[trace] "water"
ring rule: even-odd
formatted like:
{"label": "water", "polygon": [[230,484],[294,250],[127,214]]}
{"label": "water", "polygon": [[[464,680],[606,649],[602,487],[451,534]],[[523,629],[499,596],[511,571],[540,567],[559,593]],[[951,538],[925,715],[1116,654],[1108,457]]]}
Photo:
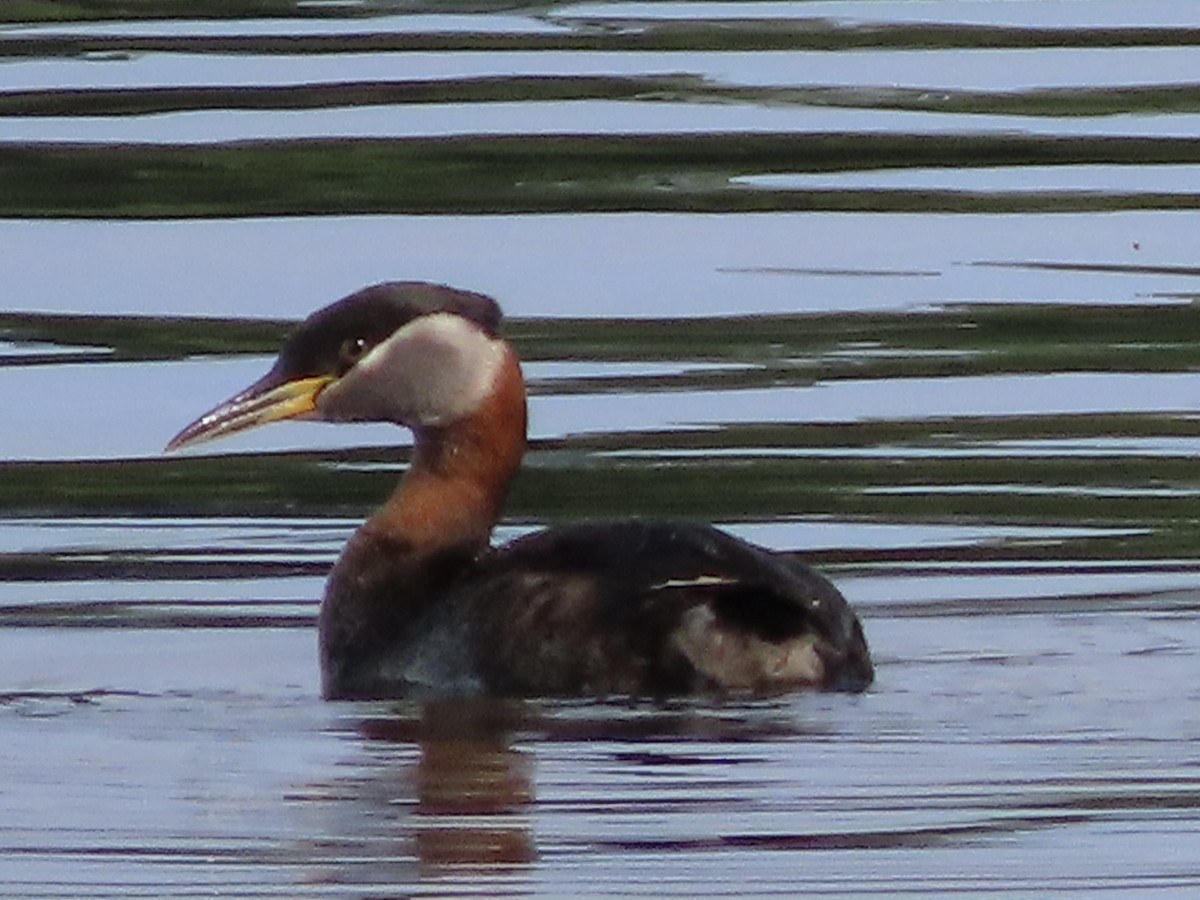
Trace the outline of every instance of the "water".
{"label": "water", "polygon": [[[0,894],[17,897],[744,896],[1192,896],[1197,888],[1200,595],[1197,453],[1200,349],[1196,119],[1200,35],[1191,2],[859,2],[661,3],[454,6],[278,3],[275,13],[143,20],[16,22],[0,31],[0,261],[6,298],[0,318],[0,792]],[[407,459],[408,435],[386,426],[282,425],[169,459],[159,449],[181,425],[263,372],[288,322],[362,285],[392,277],[439,280],[499,297],[529,378],[533,446],[497,537],[583,516],[672,515],[712,521],[772,548],[799,551],[834,578],[861,613],[879,674],[869,693],[678,702],[326,703],[318,699],[314,618],[325,570]]]}

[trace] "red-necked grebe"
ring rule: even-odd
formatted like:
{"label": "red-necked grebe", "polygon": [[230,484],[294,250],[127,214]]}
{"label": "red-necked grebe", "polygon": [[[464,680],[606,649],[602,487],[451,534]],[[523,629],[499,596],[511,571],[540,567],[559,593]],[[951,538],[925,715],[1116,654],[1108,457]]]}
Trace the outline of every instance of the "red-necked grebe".
{"label": "red-necked grebe", "polygon": [[859,621],[840,593],[822,576],[797,562],[704,525],[635,520],[554,527],[493,548],[489,540],[526,447],[526,396],[518,358],[499,333],[502,313],[487,296],[424,283],[386,283],[364,289],[314,313],[289,337],[272,369],[256,383],[187,426],[168,444],[168,451],[276,420],[387,421],[409,427],[416,437],[411,464],[392,496],[352,536],[330,574],[318,620],[323,691],[328,698],[378,698],[437,694],[666,696],[734,691],[771,692],[799,688],[862,690],[873,680],[873,668]]}

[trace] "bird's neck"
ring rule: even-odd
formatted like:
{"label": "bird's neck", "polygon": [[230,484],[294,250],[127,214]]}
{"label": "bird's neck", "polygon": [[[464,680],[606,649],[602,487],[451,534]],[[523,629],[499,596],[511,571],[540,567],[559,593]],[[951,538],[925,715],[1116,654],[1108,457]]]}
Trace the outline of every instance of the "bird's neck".
{"label": "bird's neck", "polygon": [[451,424],[417,430],[411,466],[390,498],[360,529],[365,534],[395,546],[399,544],[420,555],[433,555],[452,549],[484,548],[501,513],[509,484],[519,468],[526,442],[526,408],[524,384],[515,354],[509,349],[496,377],[494,388],[472,415]]}
{"label": "bird's neck", "polygon": [[446,426],[418,430],[411,466],[390,498],[352,536],[331,572],[320,614],[320,649],[325,696],[373,696],[378,689],[373,666],[413,638],[410,630],[467,571],[488,545],[491,532],[501,513],[508,486],[519,466],[525,447],[526,408],[524,386],[516,357],[509,349],[491,391],[473,414]]}

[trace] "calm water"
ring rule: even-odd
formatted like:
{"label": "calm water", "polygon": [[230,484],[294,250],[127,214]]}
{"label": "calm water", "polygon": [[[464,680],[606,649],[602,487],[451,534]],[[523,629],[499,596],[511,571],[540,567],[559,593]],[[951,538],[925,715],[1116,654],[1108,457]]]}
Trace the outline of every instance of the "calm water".
{"label": "calm water", "polygon": [[[1200,885],[1200,466],[1200,143],[1200,22],[1190,0],[685,3],[299,4],[206,21],[202,2],[160,4],[176,19],[104,20],[108,3],[78,3],[98,19],[0,25],[0,372],[0,895],[18,897],[797,896],[1193,896]],[[499,537],[586,515],[674,515],[714,521],[764,545],[801,552],[833,576],[862,614],[880,677],[865,696],[812,695],[657,706],[624,702],[324,703],[318,699],[314,618],[325,571],[356,524],[390,487],[407,458],[408,435],[387,426],[282,425],[176,458],[158,452],[181,425],[262,373],[288,322],[359,286],[389,278],[439,280],[499,297],[530,380],[533,446]]]}

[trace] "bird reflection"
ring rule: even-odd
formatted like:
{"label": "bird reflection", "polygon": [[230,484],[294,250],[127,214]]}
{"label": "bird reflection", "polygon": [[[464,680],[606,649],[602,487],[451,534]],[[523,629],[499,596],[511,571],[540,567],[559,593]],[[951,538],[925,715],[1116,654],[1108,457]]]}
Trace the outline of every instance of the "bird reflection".
{"label": "bird reflection", "polygon": [[[828,737],[819,720],[809,721],[781,699],[724,706],[685,703],[670,707],[621,703],[446,698],[435,701],[345,706],[356,714],[334,728],[354,746],[343,776],[304,791],[305,809],[317,817],[307,832],[314,836],[299,849],[311,881],[327,884],[389,886],[406,891],[426,879],[452,875],[485,880],[509,893],[521,893],[539,859],[533,821],[537,809],[536,758],[567,753],[574,747],[610,746],[613,760],[642,771],[692,769],[723,772],[747,758],[736,748],[809,736]],[[596,773],[580,769],[576,774],[581,790]]]}
{"label": "bird reflection", "polygon": [[[416,843],[418,858],[426,865],[507,865],[529,863],[536,856],[534,841],[523,813],[534,801],[531,755],[512,746],[512,729],[524,716],[524,704],[487,701],[443,701],[424,704],[418,744],[421,750],[416,773],[417,808]],[[388,728],[374,728],[371,736],[387,736]]]}
{"label": "bird reflection", "polygon": [[[399,705],[389,712],[359,720],[355,728],[373,762],[366,779],[355,785],[353,801],[362,816],[355,831],[368,830],[383,852],[368,869],[383,868],[368,877],[396,878],[396,864],[415,861],[423,871],[448,868],[501,871],[533,862],[536,852],[527,812],[534,801],[533,762],[529,753],[513,745],[513,731],[526,714],[523,703],[457,699]],[[356,863],[354,882],[369,874]]]}

